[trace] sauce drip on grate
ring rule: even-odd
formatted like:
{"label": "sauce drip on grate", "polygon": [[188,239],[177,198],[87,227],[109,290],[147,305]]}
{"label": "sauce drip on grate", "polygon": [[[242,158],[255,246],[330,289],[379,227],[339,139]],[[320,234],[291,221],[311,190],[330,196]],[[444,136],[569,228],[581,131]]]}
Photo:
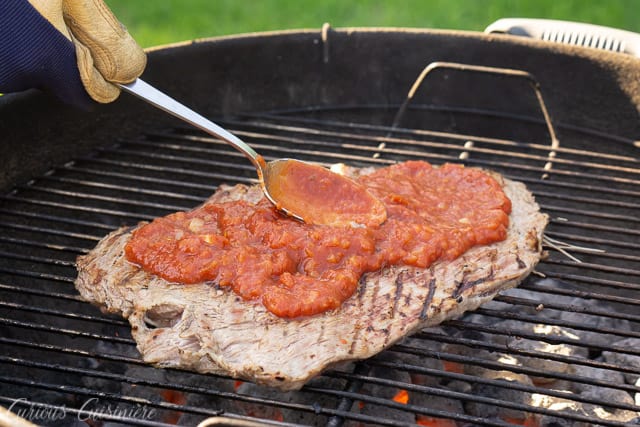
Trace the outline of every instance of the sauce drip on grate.
{"label": "sauce drip on grate", "polygon": [[223,287],[229,287],[245,300],[260,299],[265,307],[277,316],[290,318],[321,313],[336,308],[354,293],[363,274],[391,265],[404,265],[425,268],[438,260],[453,260],[473,246],[488,244],[505,239],[512,205],[496,180],[479,170],[452,164],[434,167],[423,161],[411,161],[379,169],[356,180],[385,205],[388,219],[380,225],[374,227],[309,225],[281,216],[265,198],[255,205],[245,201],[205,204],[191,211],[175,213],[158,219],[135,230],[125,249],[127,260],[138,264],[145,270],[169,281],[186,284],[214,281]]}

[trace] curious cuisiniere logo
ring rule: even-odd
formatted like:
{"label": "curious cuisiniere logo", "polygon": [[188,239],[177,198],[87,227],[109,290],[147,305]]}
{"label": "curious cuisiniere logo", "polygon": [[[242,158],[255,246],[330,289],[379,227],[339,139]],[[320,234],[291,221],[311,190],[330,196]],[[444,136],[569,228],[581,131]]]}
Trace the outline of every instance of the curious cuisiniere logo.
{"label": "curious cuisiniere logo", "polygon": [[76,409],[67,408],[66,406],[54,406],[30,401],[26,398],[17,398],[13,402],[7,409],[20,417],[35,423],[41,423],[60,422],[70,416],[74,417],[81,421],[109,420],[113,421],[129,419],[150,420],[156,417],[157,413],[156,409],[137,404],[132,406],[117,405],[110,403],[101,402],[98,398],[91,398],[85,401],[80,408]]}

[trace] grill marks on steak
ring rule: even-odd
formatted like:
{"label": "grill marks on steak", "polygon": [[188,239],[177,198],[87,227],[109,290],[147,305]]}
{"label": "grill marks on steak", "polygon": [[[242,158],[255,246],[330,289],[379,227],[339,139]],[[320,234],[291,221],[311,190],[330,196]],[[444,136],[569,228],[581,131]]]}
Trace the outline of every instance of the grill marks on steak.
{"label": "grill marks on steak", "polygon": [[[337,362],[370,357],[417,330],[440,323],[475,308],[494,297],[499,291],[515,286],[530,273],[540,259],[542,234],[547,220],[523,184],[497,177],[513,206],[507,240],[486,246],[474,247],[452,262],[439,262],[426,269],[401,266],[394,266],[363,276],[356,293],[337,310],[306,318],[281,319],[266,311],[259,301],[244,301],[229,290],[221,289],[214,283],[201,283],[186,286],[166,281],[143,271],[124,258],[124,246],[130,237],[131,228],[121,228],[108,235],[88,254],[78,258],[79,275],[75,283],[83,298],[109,311],[122,314],[132,324],[132,334],[145,361],[161,367],[173,367],[232,376],[251,380],[285,390],[300,388],[306,381]],[[239,185],[232,187],[222,186],[209,200],[216,202],[244,199],[253,203],[263,197],[260,188]],[[349,174],[357,174],[363,171],[348,169]]]}

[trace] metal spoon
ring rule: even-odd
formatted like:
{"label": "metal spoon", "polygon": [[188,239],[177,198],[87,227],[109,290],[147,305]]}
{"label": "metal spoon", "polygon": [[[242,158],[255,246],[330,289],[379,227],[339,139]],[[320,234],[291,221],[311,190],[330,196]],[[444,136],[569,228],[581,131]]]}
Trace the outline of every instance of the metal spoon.
{"label": "metal spoon", "polygon": [[[318,224],[347,225],[353,222],[369,225],[380,225],[386,218],[386,211],[382,202],[372,196],[362,187],[349,179],[335,174],[324,168],[294,159],[279,159],[268,162],[247,144],[231,133],[182,104],[140,79],[136,79],[133,83],[118,85],[124,90],[214,136],[230,144],[246,156],[256,168],[259,180],[266,198],[281,212],[298,220]],[[298,179],[313,175],[315,181],[326,180],[340,187],[344,193],[361,197],[359,201],[364,201],[358,212],[348,211],[341,211],[337,204],[327,203],[327,197],[331,198],[334,189],[330,189],[314,199],[319,202],[309,204],[310,194],[304,192],[304,182],[295,183],[287,182],[282,178],[288,171],[302,167],[306,168],[303,174],[298,173]],[[362,206],[368,206],[363,211]],[[301,187],[303,191],[296,191]]]}

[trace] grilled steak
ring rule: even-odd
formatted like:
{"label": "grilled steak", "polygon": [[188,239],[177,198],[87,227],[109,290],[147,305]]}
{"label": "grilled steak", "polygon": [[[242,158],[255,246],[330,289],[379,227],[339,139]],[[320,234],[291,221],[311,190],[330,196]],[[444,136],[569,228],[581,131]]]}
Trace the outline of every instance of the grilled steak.
{"label": "grilled steak", "polygon": [[[211,282],[185,285],[168,282],[145,271],[125,259],[124,247],[131,235],[132,228],[121,228],[108,235],[87,255],[79,257],[77,263],[79,274],[75,284],[84,299],[127,318],[132,326],[132,334],[145,361],[160,367],[174,367],[202,372],[228,375],[287,390],[300,388],[306,381],[337,362],[371,357],[411,333],[474,309],[503,290],[515,286],[529,274],[540,259],[542,234],[548,220],[523,184],[496,176],[513,204],[507,239],[490,245],[474,247],[453,261],[436,263],[427,269],[395,265],[363,276],[355,294],[338,309],[315,316],[292,319],[280,318],[268,312],[259,301],[247,301]],[[260,187],[222,186],[208,201],[221,202],[242,199],[253,203],[263,197]],[[354,169],[346,169],[352,176],[364,172]]]}

